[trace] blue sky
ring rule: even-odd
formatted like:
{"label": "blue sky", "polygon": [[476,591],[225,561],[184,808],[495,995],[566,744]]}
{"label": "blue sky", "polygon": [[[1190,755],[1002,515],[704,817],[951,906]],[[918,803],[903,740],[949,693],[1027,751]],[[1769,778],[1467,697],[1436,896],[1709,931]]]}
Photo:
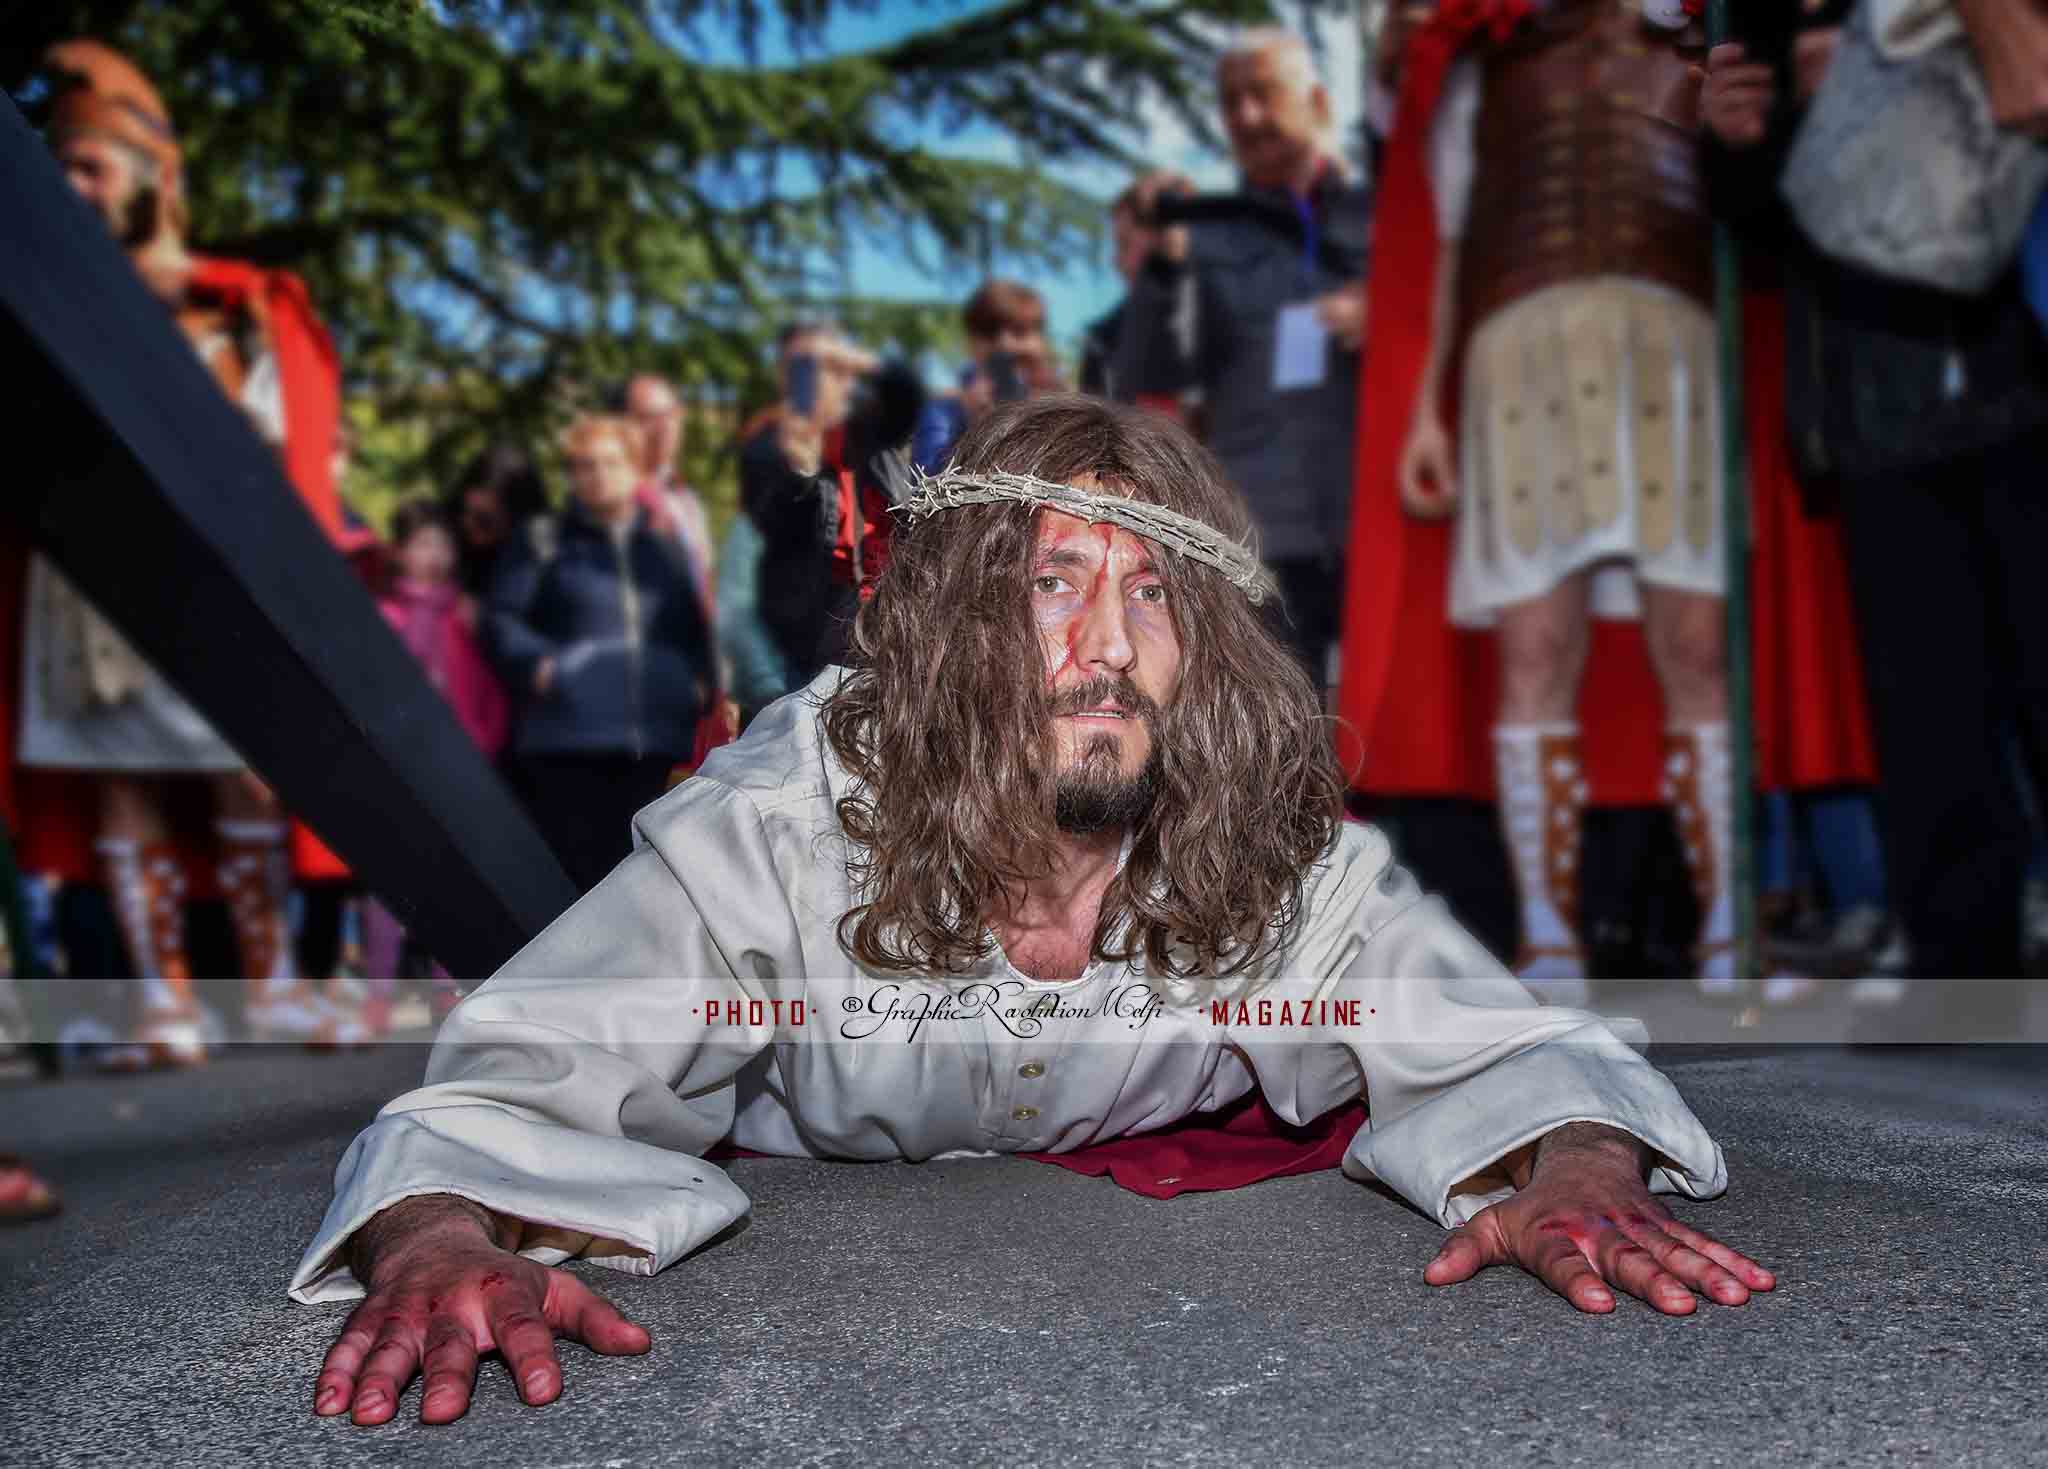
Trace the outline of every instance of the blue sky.
{"label": "blue sky", "polygon": [[[826,28],[819,51],[834,54],[874,48],[926,27],[992,7],[993,0],[881,0],[865,13],[839,8]],[[1108,264],[1106,247],[1097,258],[1074,260],[1057,272],[1032,276],[1030,282],[1047,297],[1054,338],[1070,347],[1088,322],[1108,309],[1121,294],[1121,284]],[[918,270],[900,253],[865,244],[854,251],[852,274],[863,294],[901,299],[964,298],[976,282],[972,275],[937,278]],[[1233,176],[1227,157],[1202,145],[1173,118],[1162,113],[1144,143],[1144,153],[1160,166],[1179,169],[1205,188],[1229,188]],[[1342,136],[1349,136],[1360,110],[1360,66],[1356,22],[1330,20],[1323,24],[1324,66]],[[919,140],[936,152],[1016,161],[1016,146],[995,133],[941,136],[935,130]],[[1059,179],[1107,200],[1129,180],[1122,170],[1105,166],[1058,169]],[[782,65],[799,59],[783,33],[762,34],[760,58],[764,65]],[[742,60],[735,41],[704,35],[692,49],[736,62]]]}

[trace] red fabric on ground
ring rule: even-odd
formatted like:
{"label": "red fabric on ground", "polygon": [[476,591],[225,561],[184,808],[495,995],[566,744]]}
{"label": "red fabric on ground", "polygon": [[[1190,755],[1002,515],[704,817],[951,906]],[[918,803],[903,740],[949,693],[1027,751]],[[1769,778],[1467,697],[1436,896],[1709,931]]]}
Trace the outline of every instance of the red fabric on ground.
{"label": "red fabric on ground", "polygon": [[1181,1193],[1232,1189],[1271,1179],[1337,1167],[1367,1115],[1363,1102],[1350,1103],[1297,1128],[1274,1114],[1256,1089],[1247,1097],[1215,1112],[1199,1114],[1156,1132],[1108,1141],[1066,1153],[1030,1153],[1017,1155],[1092,1176],[1106,1175],[1127,1190],[1163,1200]]}
{"label": "red fabric on ground", "polygon": [[[1366,1119],[1365,1104],[1357,1101],[1296,1128],[1272,1112],[1257,1090],[1221,1110],[1196,1115],[1156,1132],[1108,1141],[1066,1153],[1019,1153],[1018,1158],[1054,1164],[1088,1176],[1107,1176],[1127,1190],[1162,1200],[1182,1193],[1234,1189],[1269,1179],[1338,1167],[1353,1138]],[[705,1152],[707,1161],[767,1156],[723,1141]]]}

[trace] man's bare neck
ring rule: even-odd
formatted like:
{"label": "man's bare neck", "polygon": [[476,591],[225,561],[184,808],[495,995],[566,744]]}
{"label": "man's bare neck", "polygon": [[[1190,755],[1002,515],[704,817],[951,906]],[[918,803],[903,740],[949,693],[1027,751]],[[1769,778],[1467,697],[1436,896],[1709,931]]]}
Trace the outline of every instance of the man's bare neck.
{"label": "man's bare neck", "polygon": [[1053,871],[1027,885],[1007,913],[997,916],[993,925],[1012,964],[1037,978],[1051,980],[1077,979],[1087,966],[1103,895],[1117,872],[1125,833],[1119,829],[1083,837],[1063,836]]}

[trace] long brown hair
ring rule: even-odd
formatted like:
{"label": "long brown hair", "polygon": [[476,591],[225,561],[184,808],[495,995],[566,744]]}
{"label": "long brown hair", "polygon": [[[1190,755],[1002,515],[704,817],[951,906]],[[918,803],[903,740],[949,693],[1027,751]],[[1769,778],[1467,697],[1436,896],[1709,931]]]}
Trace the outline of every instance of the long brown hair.
{"label": "long brown hair", "polygon": [[[856,669],[824,706],[825,736],[857,785],[838,805],[862,901],[840,920],[839,942],[870,970],[957,974],[991,953],[987,920],[1054,863],[1056,759],[1045,659],[1027,602],[1035,507],[1004,504],[956,508],[898,527],[887,567],[855,626]],[[1153,732],[1161,780],[1149,813],[1134,826],[1128,862],[1103,896],[1093,954],[1176,978],[1247,972],[1295,920],[1306,870],[1333,845],[1341,818],[1342,780],[1314,685],[1240,590],[1212,571],[1163,551],[1157,558],[1184,653],[1178,693]],[[1237,537],[1249,534],[1247,511],[1215,460],[1175,423],[1155,413],[1062,394],[999,407],[966,432],[951,461],[965,471],[1011,471],[1167,506]]]}

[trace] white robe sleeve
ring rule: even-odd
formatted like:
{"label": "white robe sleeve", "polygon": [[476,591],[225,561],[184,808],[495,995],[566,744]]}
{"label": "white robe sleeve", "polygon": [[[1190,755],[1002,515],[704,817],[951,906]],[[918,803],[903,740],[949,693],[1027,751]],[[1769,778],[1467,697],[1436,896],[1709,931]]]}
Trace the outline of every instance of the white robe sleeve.
{"label": "white robe sleeve", "polygon": [[[1726,1191],[1724,1154],[1671,1084],[1603,1020],[1585,1011],[1542,1005],[1393,860],[1382,837],[1348,835],[1316,894],[1306,955],[1312,976],[1276,982],[1271,995],[1357,1002],[1356,1021],[1289,1034],[1279,1027],[1238,1027],[1229,1037],[1251,1060],[1268,1103],[1289,1121],[1304,1122],[1357,1095],[1362,1080],[1369,1115],[1343,1159],[1345,1173],[1360,1180],[1380,1179],[1448,1229],[1514,1192],[1495,1164],[1559,1126],[1579,1120],[1606,1123],[1638,1137],[1656,1154],[1650,1189],[1708,1199]],[[1633,1041],[1647,1039],[1638,1022],[1616,1022]]]}
{"label": "white robe sleeve", "polygon": [[352,1299],[363,1293],[340,1254],[345,1241],[373,1215],[408,1196],[448,1192],[529,1223],[520,1251],[549,1265],[575,1255],[636,1274],[654,1274],[718,1233],[749,1210],[747,1196],[701,1154],[729,1133],[735,1112],[734,1075],[774,1039],[773,1023],[753,1023],[746,1001],[782,1002],[801,995],[801,955],[795,924],[755,806],[731,787],[693,779],[640,817],[637,850],[453,1012],[431,1052],[424,1085],[393,1100],[350,1146],[337,1169],[334,1199],[290,1283],[291,1297],[306,1303]]}

